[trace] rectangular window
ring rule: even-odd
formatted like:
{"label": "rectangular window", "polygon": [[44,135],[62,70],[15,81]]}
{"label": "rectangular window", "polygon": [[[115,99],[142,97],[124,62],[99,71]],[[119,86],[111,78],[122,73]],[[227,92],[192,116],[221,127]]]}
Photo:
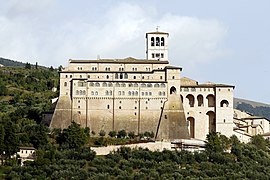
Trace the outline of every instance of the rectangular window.
{"label": "rectangular window", "polygon": [[155,58],[155,54],[153,52],[152,54],[152,58]]}
{"label": "rectangular window", "polygon": [[161,54],[161,58],[164,58],[164,54],[162,52]]}

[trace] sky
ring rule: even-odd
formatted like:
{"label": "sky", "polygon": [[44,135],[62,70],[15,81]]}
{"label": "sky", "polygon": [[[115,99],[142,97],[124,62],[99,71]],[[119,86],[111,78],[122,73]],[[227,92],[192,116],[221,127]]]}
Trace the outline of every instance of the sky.
{"label": "sky", "polygon": [[37,62],[41,65],[57,67],[61,65],[67,66],[69,59],[86,59],[109,58],[124,58],[128,57],[145,58],[145,33],[155,31],[158,25],[160,31],[169,32],[169,63],[183,68],[182,76],[197,80],[201,83],[210,82],[227,84],[235,86],[234,96],[236,97],[270,104],[270,84],[268,79],[270,64],[270,19],[270,0],[264,0],[255,1],[251,0],[167,0],[128,0],[75,0],[0,0],[0,57],[26,62],[35,63]]}

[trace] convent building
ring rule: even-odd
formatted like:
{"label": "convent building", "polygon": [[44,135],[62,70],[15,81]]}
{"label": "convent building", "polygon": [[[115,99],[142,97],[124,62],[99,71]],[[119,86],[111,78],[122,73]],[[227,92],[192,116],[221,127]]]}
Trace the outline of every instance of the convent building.
{"label": "convent building", "polygon": [[196,81],[181,76],[182,68],[170,65],[168,55],[168,33],[156,31],[146,33],[146,59],[137,59],[130,57],[123,59],[70,60],[68,66],[60,72],[60,95],[52,119],[50,126],[53,128],[65,128],[70,125],[73,120],[78,123],[83,127],[89,127],[91,131],[98,133],[101,129],[107,133],[111,131],[118,131],[123,129],[129,132],[133,131],[136,134],[143,133],[147,131],[155,134],[156,140],[195,139],[206,140],[206,135],[210,132],[220,132],[228,137],[233,134],[234,121],[233,98],[234,86],[221,84],[207,83],[201,84]]}

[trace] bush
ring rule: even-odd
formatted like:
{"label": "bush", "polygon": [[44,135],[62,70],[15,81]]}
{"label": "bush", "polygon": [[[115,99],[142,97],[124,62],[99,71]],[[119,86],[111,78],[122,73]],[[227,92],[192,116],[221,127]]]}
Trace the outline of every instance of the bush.
{"label": "bush", "polygon": [[118,138],[124,138],[128,135],[127,134],[125,130],[120,130],[119,132],[118,130],[117,137]]}
{"label": "bush", "polygon": [[116,131],[110,131],[108,135],[113,138],[116,137],[117,133]]}

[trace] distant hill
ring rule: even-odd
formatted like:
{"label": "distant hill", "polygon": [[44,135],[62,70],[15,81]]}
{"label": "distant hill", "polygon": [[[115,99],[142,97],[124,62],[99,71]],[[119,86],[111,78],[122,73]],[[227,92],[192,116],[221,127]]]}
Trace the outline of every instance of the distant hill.
{"label": "distant hill", "polygon": [[0,56],[0,64],[3,64],[1,65],[12,67],[17,66],[21,67],[25,66],[25,63],[20,62],[4,58],[1,58]]}
{"label": "distant hill", "polygon": [[243,99],[235,98],[234,99],[234,108],[239,110],[247,112],[257,116],[262,116],[270,120],[270,106],[269,104],[261,103],[253,101]]}

